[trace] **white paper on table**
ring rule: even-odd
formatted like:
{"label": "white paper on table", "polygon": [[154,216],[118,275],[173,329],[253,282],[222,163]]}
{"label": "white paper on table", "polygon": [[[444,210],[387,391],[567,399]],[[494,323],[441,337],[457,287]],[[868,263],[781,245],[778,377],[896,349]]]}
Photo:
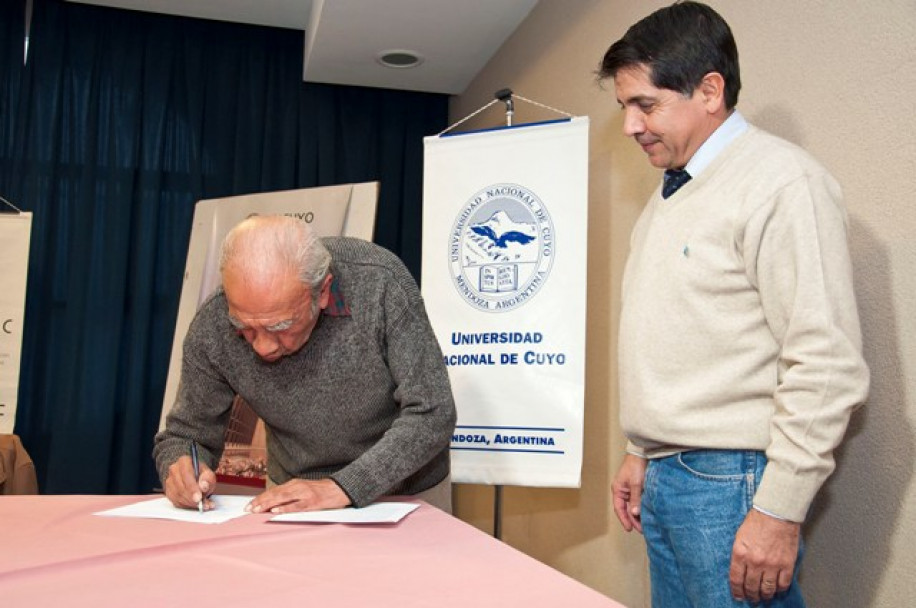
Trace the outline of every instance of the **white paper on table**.
{"label": "white paper on table", "polygon": [[251,500],[252,496],[220,495],[212,495],[208,498],[213,502],[213,508],[202,513],[196,510],[180,508],[176,507],[165,497],[137,502],[132,504],[95,513],[95,515],[103,516],[164,519],[196,523],[215,524],[221,523],[249,514],[243,509]]}
{"label": "white paper on table", "polygon": [[348,508],[306,512],[297,512],[278,515],[270,519],[271,522],[309,523],[340,523],[361,524],[384,523],[396,523],[420,506],[416,504],[391,502],[378,502],[362,508]]}

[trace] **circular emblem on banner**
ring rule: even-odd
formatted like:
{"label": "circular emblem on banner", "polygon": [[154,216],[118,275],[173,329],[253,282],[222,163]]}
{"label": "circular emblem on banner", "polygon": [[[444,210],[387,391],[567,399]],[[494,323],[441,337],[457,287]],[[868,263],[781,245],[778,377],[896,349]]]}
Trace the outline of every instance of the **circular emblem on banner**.
{"label": "circular emblem on banner", "polygon": [[457,290],[467,303],[477,309],[488,312],[505,312],[522,305],[534,297],[547,281],[555,251],[553,223],[545,206],[533,192],[522,186],[514,184],[496,184],[480,190],[466,203],[457,217],[450,234],[449,259],[452,280]]}

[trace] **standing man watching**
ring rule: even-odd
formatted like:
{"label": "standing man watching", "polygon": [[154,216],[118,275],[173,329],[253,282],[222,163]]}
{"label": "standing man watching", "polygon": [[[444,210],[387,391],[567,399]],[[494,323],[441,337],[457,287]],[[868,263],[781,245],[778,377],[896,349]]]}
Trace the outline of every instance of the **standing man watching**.
{"label": "standing man watching", "polygon": [[707,5],[684,1],[659,10],[632,26],[605,54],[598,75],[612,81],[624,115],[623,133],[634,138],[654,166],[665,170],[665,183],[653,194],[635,226],[624,276],[619,348],[622,427],[629,440],[625,459],[613,483],[613,507],[624,529],[642,531],[648,548],[653,606],[658,608],[744,606],[764,600],[767,606],[804,606],[796,577],[802,554],[801,526],[817,492],[834,468],[833,452],[844,435],[851,414],[867,397],[869,375],[863,357],[840,187],[831,175],[802,149],[748,124],[736,108],[740,86],[737,46],[726,22]]}
{"label": "standing man watching", "polygon": [[[351,238],[318,238],[302,220],[281,216],[254,216],[236,225],[223,242],[220,263],[222,286],[199,309],[184,341],[181,377],[176,402],[155,441],[154,456],[167,497],[177,506],[195,508],[216,486],[214,470],[221,453],[233,398],[239,394],[264,421],[267,431],[268,489],[248,505],[253,512],[284,512],[368,505],[384,494],[413,494],[450,513],[449,444],[457,417],[446,369],[416,283],[397,256],[371,243]],[[192,440],[200,446],[201,478],[196,480],[188,448]]]}

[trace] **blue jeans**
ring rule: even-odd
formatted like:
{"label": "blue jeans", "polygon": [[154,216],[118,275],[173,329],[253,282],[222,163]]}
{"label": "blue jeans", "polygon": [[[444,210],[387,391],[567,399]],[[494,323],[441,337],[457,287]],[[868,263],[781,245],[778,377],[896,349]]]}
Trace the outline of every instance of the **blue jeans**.
{"label": "blue jeans", "polygon": [[[736,601],[732,596],[729,584],[729,571],[733,544],[737,531],[749,510],[766,463],[766,456],[759,451],[695,450],[649,461],[642,500],[642,523],[649,556],[652,602],[653,608],[700,608],[745,607],[754,604]],[[772,608],[801,608],[805,606],[797,580],[803,549],[801,542],[792,587],[771,600],[757,605]]]}

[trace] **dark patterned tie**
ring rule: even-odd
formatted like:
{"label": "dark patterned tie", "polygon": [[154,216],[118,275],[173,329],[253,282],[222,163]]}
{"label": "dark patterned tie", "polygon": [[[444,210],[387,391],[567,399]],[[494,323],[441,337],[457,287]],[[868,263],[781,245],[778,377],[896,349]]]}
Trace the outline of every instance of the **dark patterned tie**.
{"label": "dark patterned tie", "polygon": [[662,193],[663,198],[667,199],[670,196],[691,179],[690,175],[686,170],[678,169],[667,169],[664,174],[664,179]]}

